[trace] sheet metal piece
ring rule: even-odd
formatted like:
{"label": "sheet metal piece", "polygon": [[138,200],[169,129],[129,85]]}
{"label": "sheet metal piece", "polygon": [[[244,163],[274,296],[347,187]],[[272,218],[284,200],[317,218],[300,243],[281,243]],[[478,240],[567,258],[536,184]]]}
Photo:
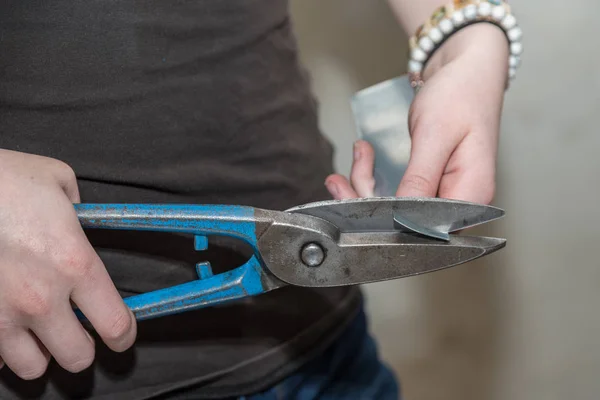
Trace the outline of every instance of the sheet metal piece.
{"label": "sheet metal piece", "polygon": [[395,214],[394,219],[395,225],[398,229],[411,231],[416,233],[422,235],[436,239],[447,241],[451,240],[450,239],[450,235],[448,233],[430,229],[424,226],[419,225],[405,218],[399,214]]}

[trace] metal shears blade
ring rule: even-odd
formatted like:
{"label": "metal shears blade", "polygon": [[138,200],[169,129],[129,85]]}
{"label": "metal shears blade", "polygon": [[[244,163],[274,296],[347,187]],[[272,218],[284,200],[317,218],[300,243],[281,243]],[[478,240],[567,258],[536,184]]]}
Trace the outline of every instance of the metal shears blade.
{"label": "metal shears blade", "polygon": [[[290,213],[307,215],[324,220],[336,226],[334,244],[324,238],[321,243],[328,263],[312,269],[302,268],[277,268],[277,262],[270,267],[277,277],[291,284],[306,286],[330,286],[355,285],[400,278],[432,272],[465,263],[490,254],[504,247],[507,241],[502,238],[458,236],[450,233],[476,226],[502,217],[505,211],[495,207],[459,201],[439,199],[391,198],[369,198],[340,201],[328,201],[309,204],[289,209]],[[410,225],[397,223],[400,218],[404,221],[410,221]]]}
{"label": "metal shears blade", "polygon": [[192,234],[196,250],[204,250],[208,244],[207,237],[214,235],[230,236],[242,240],[252,247],[253,255],[245,264],[225,273],[213,275],[210,265],[201,262],[197,264],[198,280],[126,298],[125,302],[139,319],[153,318],[231,301],[268,292],[287,285],[310,287],[329,287],[362,284],[422,274],[462,264],[489,254],[505,246],[505,240],[498,238],[459,236],[451,233],[499,218],[505,213],[498,208],[451,200],[398,198],[369,198],[363,199],[311,203],[283,211],[276,211],[243,206],[221,205],[141,204],[75,204],[77,214],[83,228],[163,231]]}

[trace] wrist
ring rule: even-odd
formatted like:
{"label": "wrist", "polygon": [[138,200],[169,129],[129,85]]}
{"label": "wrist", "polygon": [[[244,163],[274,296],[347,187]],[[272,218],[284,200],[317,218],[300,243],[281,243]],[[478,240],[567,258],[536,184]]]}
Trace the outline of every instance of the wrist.
{"label": "wrist", "polygon": [[477,23],[462,29],[451,36],[441,45],[431,57],[423,69],[423,77],[426,81],[440,69],[446,65],[458,59],[467,57],[476,62],[479,69],[495,75],[499,73],[499,79],[506,83],[508,76],[508,64],[506,61],[510,55],[510,50],[509,43],[503,31],[495,25],[487,23]]}
{"label": "wrist", "polygon": [[[508,89],[508,82],[515,78],[523,48],[521,40],[522,32],[515,17],[505,0],[447,0],[449,4],[435,10],[430,18],[421,25],[409,39],[410,54],[408,64],[408,72],[412,87],[417,91],[433,73],[449,63],[460,58],[466,58],[478,68],[490,69],[492,72],[498,69],[507,70],[507,77],[501,80],[505,82],[504,89]],[[505,67],[493,68],[488,61],[494,60],[502,54],[508,57],[504,58]],[[477,57],[467,57],[468,53]]]}

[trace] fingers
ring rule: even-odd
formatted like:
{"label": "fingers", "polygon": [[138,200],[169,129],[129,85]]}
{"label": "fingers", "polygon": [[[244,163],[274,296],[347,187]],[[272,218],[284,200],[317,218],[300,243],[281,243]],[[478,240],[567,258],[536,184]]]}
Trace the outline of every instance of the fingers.
{"label": "fingers", "polygon": [[89,367],[94,359],[95,348],[93,340],[80,323],[71,307],[70,298],[88,318],[108,346],[115,351],[124,351],[133,344],[136,334],[136,328],[134,318],[117,291],[101,261],[89,243],[82,239],[82,234],[72,232],[82,227],[69,225],[61,230],[61,249],[43,260],[49,264],[36,270],[39,260],[33,258],[30,264],[21,263],[20,268],[4,275],[3,305],[5,313],[4,324],[0,323],[0,354],[11,370],[24,379],[33,379],[42,375],[47,367],[49,356],[53,356],[61,367],[70,372],[77,373]]}
{"label": "fingers", "polygon": [[456,145],[453,141],[448,138],[442,138],[433,130],[438,128],[420,125],[415,127],[415,131],[413,137],[410,158],[407,168],[398,188],[396,195],[399,197],[433,197],[437,196],[439,185],[448,161]]}
{"label": "fingers", "polygon": [[[93,361],[95,353],[95,349],[93,340],[89,334],[84,329],[69,306],[69,302],[63,302],[53,313],[46,316],[40,320],[36,320],[32,327],[33,333],[37,336],[47,349],[54,357],[59,365],[68,371],[75,373],[82,371],[91,365]],[[64,339],[68,337],[68,341]]]}
{"label": "fingers", "polygon": [[374,195],[375,181],[373,172],[375,157],[373,148],[368,142],[361,140],[354,143],[354,154],[352,167],[350,177],[352,185],[359,197],[371,197]]}
{"label": "fingers", "polygon": [[85,276],[78,280],[71,295],[72,301],[76,304],[93,326],[106,345],[114,351],[121,352],[132,346],[137,333],[136,322],[132,312],[125,304],[115,287],[99,257],[90,249],[84,259],[89,261],[84,264]]}
{"label": "fingers", "polygon": [[47,368],[49,357],[40,347],[40,345],[31,332],[20,327],[16,327],[2,331],[0,338],[0,353],[4,361],[11,370],[18,376],[23,379],[28,380],[36,379],[43,375]]}
{"label": "fingers", "polygon": [[334,199],[338,200],[362,197],[372,197],[374,194],[375,181],[373,176],[374,162],[374,153],[373,149],[369,143],[360,139],[354,144],[353,161],[349,182],[344,176],[337,174],[330,175],[326,180],[325,184],[328,190]]}
{"label": "fingers", "polygon": [[338,174],[334,174],[329,176],[326,180],[325,184],[328,190],[332,196],[335,200],[341,200],[345,199],[358,198],[358,195],[349,182],[344,176]]}

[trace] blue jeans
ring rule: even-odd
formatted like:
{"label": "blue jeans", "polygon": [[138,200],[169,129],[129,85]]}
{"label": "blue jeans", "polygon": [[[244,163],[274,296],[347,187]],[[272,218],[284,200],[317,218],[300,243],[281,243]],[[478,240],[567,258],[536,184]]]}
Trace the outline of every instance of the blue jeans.
{"label": "blue jeans", "polygon": [[276,386],[262,393],[243,397],[238,400],[311,400],[315,399],[326,400],[348,399],[359,400],[398,400],[400,396],[400,388],[393,374],[379,358],[376,344],[368,332],[367,319],[363,309],[338,340],[322,354]]}

